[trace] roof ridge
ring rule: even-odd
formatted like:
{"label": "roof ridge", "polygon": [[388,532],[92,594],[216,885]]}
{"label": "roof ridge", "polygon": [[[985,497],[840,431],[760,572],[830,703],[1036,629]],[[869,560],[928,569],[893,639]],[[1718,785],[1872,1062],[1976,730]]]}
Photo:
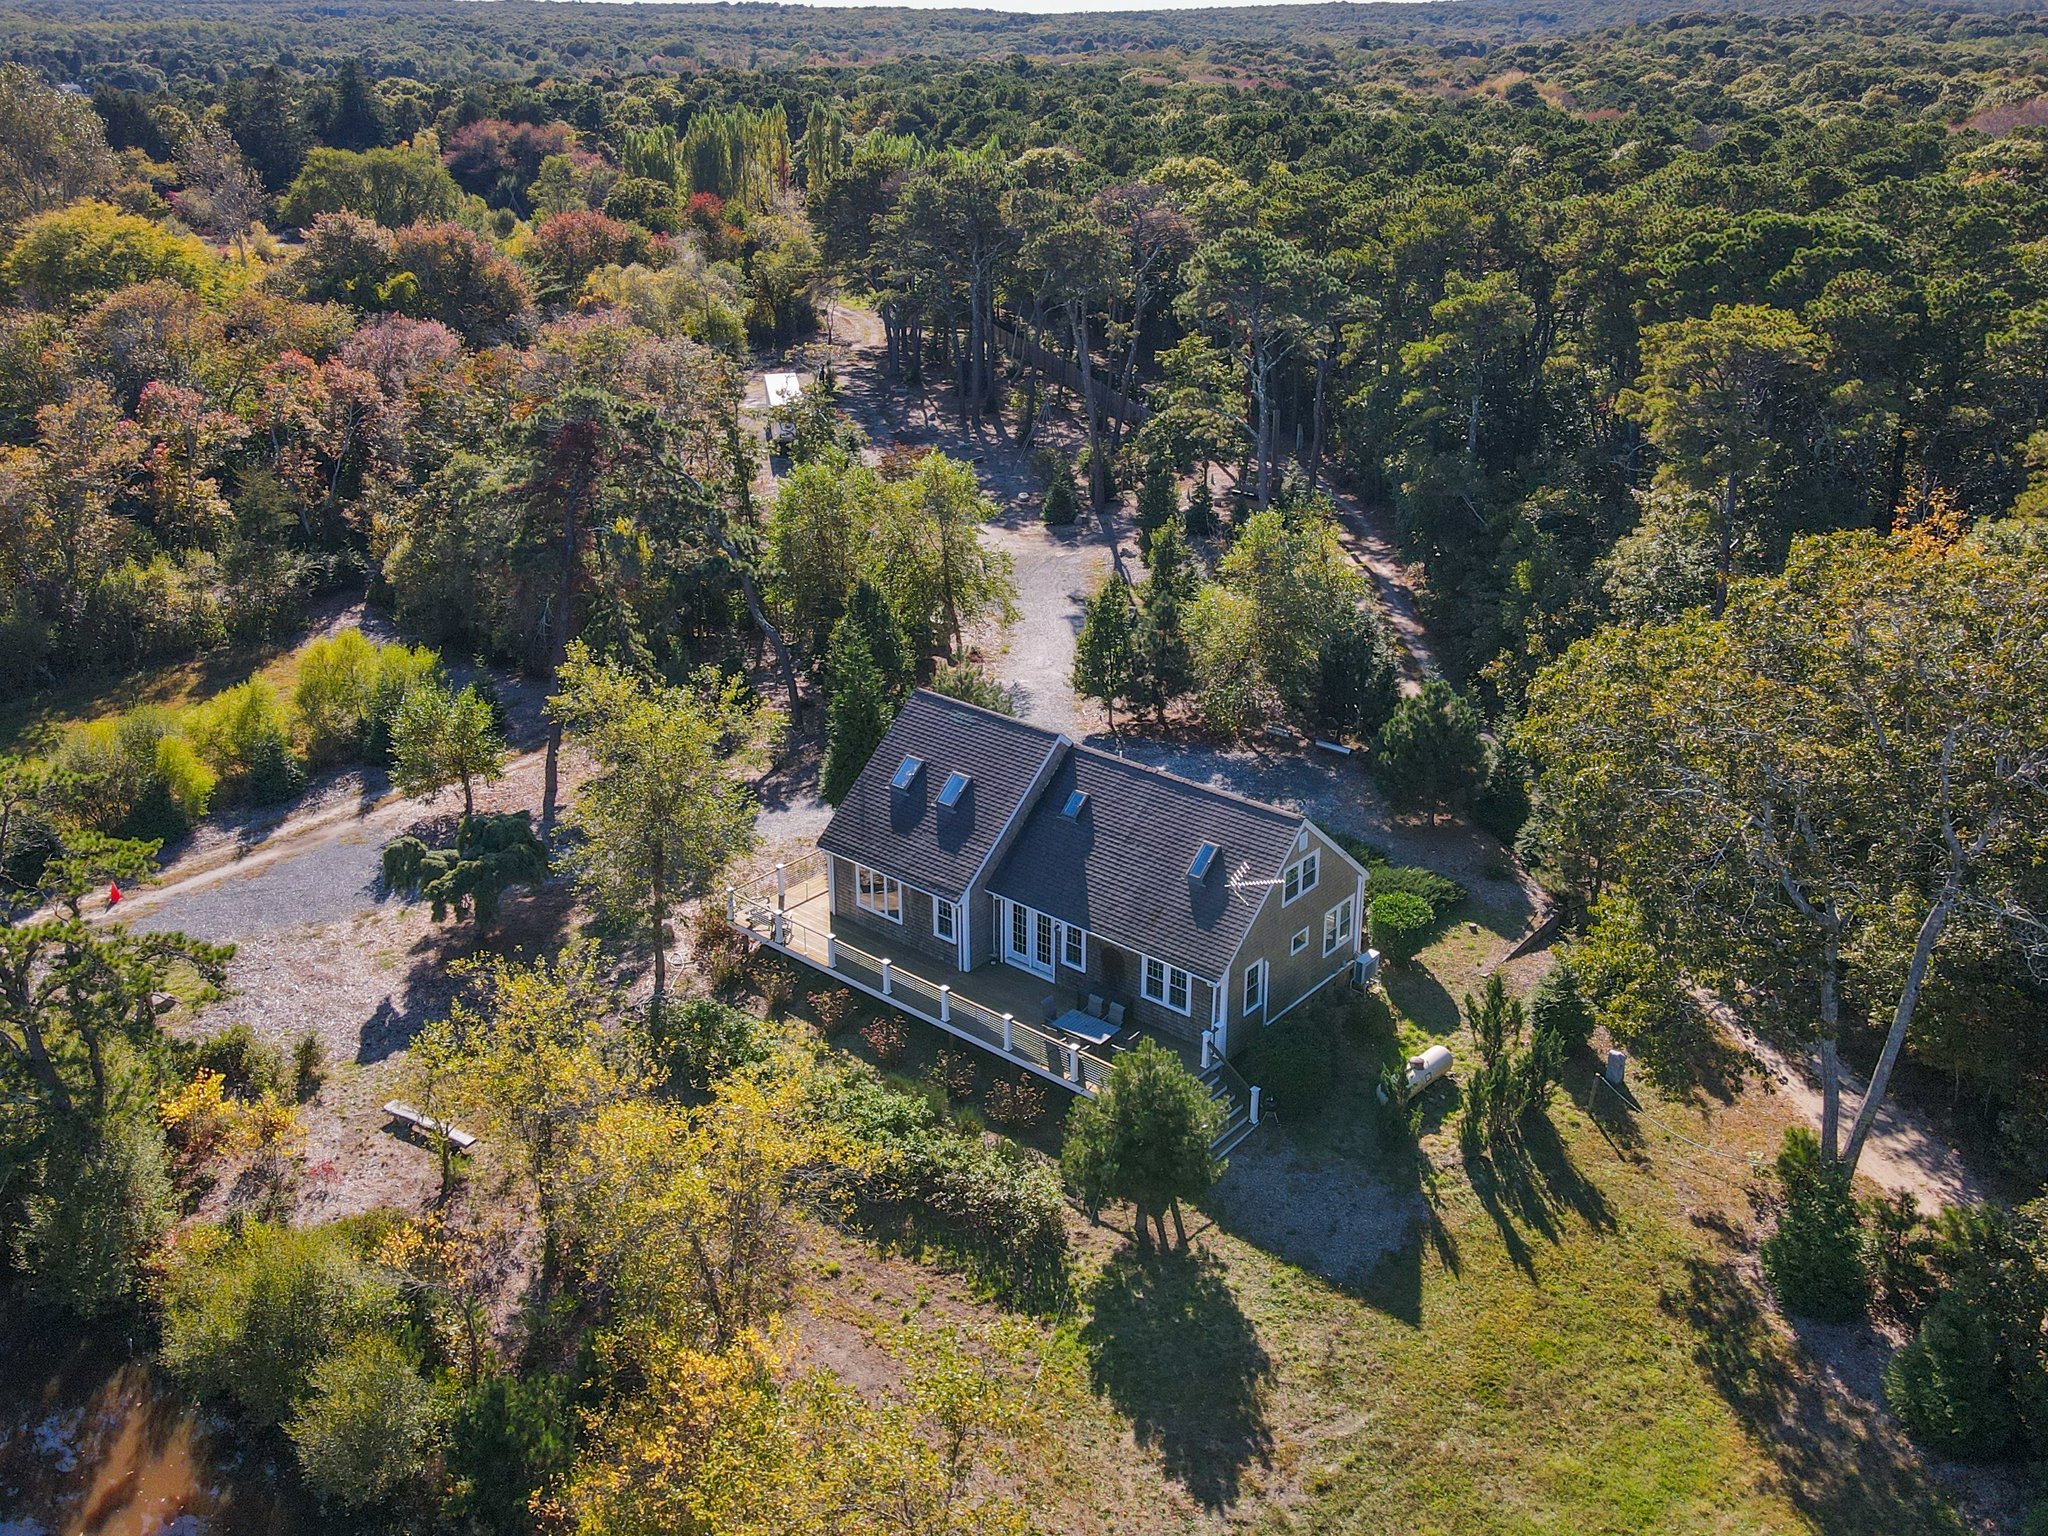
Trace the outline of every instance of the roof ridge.
{"label": "roof ridge", "polygon": [[911,700],[923,696],[941,709],[954,708],[984,717],[991,721],[1050,742],[1063,734],[1013,715],[920,685],[912,691]]}
{"label": "roof ridge", "polygon": [[1138,772],[1159,777],[1220,800],[1232,802],[1250,809],[1297,821],[1313,821],[1305,812],[1289,810],[1281,806],[1196,780],[1168,769],[1141,762],[1084,742],[1074,742],[1071,749]]}

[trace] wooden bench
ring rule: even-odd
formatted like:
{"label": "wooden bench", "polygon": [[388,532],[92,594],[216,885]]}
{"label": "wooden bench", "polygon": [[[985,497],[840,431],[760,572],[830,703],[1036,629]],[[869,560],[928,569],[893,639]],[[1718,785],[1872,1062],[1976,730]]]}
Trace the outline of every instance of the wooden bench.
{"label": "wooden bench", "polygon": [[431,1136],[445,1134],[449,1143],[461,1152],[467,1152],[476,1144],[477,1136],[451,1125],[444,1128],[441,1122],[422,1114],[404,1101],[393,1100],[383,1104],[382,1109],[387,1116]]}

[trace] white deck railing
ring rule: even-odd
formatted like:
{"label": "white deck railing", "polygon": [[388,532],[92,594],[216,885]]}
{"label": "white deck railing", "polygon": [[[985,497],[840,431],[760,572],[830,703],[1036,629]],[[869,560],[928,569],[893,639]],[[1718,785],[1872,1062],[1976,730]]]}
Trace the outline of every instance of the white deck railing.
{"label": "white deck railing", "polygon": [[908,971],[892,959],[859,949],[832,933],[791,915],[787,897],[822,868],[822,856],[814,852],[728,892],[728,917],[758,941],[1073,1092],[1096,1093],[1109,1078],[1110,1060],[1071,1041],[955,992],[951,985]]}

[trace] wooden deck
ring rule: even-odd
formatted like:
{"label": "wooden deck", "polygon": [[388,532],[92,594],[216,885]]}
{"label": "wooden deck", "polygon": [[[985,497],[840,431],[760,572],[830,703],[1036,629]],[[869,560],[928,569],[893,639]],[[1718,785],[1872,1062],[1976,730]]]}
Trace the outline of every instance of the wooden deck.
{"label": "wooden deck", "polygon": [[[966,973],[868,926],[834,931],[823,858],[815,855],[729,895],[732,921],[758,940],[1074,1092],[1096,1092],[1107,1077],[1114,1054],[1108,1046],[1088,1046],[1047,1027],[1045,999],[1051,997],[1053,1016],[1083,1004],[1086,995],[994,960]],[[1198,1045],[1155,1033],[1153,1037],[1182,1057],[1192,1071],[1207,1073]],[[1250,1103],[1241,1106],[1242,1118],[1253,1113]]]}

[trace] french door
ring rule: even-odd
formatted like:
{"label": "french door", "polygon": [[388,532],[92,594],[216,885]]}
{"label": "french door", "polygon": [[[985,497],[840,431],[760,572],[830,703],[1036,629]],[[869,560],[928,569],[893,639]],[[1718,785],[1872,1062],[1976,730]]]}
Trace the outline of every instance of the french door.
{"label": "french door", "polygon": [[1003,958],[1009,964],[1049,979],[1054,975],[1056,925],[1051,916],[1012,902],[1008,904],[1008,920],[1004,929]]}

